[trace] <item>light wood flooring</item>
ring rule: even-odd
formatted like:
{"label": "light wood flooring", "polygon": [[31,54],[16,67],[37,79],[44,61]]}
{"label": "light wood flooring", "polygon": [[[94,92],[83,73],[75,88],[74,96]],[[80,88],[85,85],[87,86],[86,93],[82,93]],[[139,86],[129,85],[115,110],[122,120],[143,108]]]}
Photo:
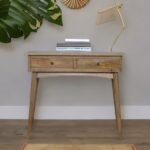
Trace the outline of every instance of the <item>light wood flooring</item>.
{"label": "light wood flooring", "polygon": [[23,120],[0,120],[0,150],[20,150],[20,145],[28,143],[50,143],[57,144],[55,143],[62,144],[105,144],[122,144],[120,143],[127,144],[135,144],[138,150],[150,150],[150,120],[123,120],[123,137],[119,139],[115,125],[115,121],[111,120],[110,121],[102,120],[98,120],[70,121],[64,120],[58,121],[54,120],[44,121],[34,121],[34,127],[30,135],[27,134],[27,121]]}

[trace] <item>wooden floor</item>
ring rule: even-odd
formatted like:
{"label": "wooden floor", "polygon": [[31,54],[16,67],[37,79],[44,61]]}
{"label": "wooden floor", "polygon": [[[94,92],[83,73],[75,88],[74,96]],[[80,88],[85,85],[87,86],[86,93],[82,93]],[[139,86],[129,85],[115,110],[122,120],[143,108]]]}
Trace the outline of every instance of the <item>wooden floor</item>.
{"label": "wooden floor", "polygon": [[60,144],[64,143],[65,144],[109,144],[111,143],[116,144],[120,143],[127,144],[135,144],[137,148],[137,150],[150,150],[150,120],[127,120],[123,121],[123,137],[121,138],[118,137],[117,131],[115,127],[115,121],[104,121],[100,120],[88,121],[53,121],[55,120],[47,121],[35,121],[33,130],[29,137],[27,133],[27,121],[21,120],[0,120],[0,150],[20,150],[20,145],[28,143],[51,143],[56,144],[56,143]]}

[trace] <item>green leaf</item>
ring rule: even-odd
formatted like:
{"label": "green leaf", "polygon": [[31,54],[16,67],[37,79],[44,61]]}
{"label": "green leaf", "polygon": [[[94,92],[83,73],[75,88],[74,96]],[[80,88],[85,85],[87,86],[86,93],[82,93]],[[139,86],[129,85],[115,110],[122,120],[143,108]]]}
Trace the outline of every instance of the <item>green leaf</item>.
{"label": "green leaf", "polygon": [[8,33],[5,27],[0,23],[0,41],[4,43],[8,43],[11,42],[11,38]]}
{"label": "green leaf", "polygon": [[39,29],[42,24],[42,22],[43,18],[47,20],[52,23],[59,25],[62,25],[62,13],[60,7],[56,4],[56,0],[0,0],[0,42],[2,42],[6,43],[11,42],[11,38],[17,38],[23,36],[26,38],[32,33],[30,32],[35,32]]}
{"label": "green leaf", "polygon": [[63,25],[62,20],[62,13],[60,7],[57,5],[55,0],[41,0],[43,1],[36,0],[32,0],[35,5],[37,8],[40,15],[50,22],[54,23],[55,24],[63,26],[61,25]]}
{"label": "green leaf", "polygon": [[8,0],[0,0],[0,18],[6,18],[7,17],[10,5],[10,1]]}
{"label": "green leaf", "polygon": [[15,38],[21,37],[23,34],[24,33],[20,30],[19,26],[16,25],[14,21],[15,20],[12,20],[11,18],[6,20],[1,20],[0,23],[2,27],[2,24],[4,29],[5,27],[5,29],[10,36],[10,37]]}

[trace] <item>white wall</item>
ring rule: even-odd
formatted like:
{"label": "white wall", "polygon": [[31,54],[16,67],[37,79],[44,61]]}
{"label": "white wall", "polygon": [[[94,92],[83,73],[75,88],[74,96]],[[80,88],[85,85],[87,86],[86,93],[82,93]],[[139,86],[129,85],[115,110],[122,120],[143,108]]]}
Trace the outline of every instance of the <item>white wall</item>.
{"label": "white wall", "polygon": [[[89,4],[84,8],[77,10],[71,10],[62,5],[60,1],[58,0],[58,2],[62,9],[63,13],[64,26],[60,27],[50,24],[45,21],[43,25],[37,33],[34,33],[26,40],[21,39],[13,40],[11,44],[0,44],[0,104],[1,114],[8,109],[3,110],[4,106],[19,106],[26,107],[29,103],[29,98],[31,74],[28,72],[27,63],[27,52],[32,51],[55,51],[56,42],[63,41],[66,37],[85,38],[90,38],[93,46],[93,51],[98,52],[108,51],[108,49],[113,39],[118,32],[119,24],[115,22],[110,23],[99,26],[96,25],[96,19],[97,11],[112,4],[113,0],[91,0]],[[120,86],[122,98],[121,105],[128,106],[142,106],[143,109],[146,105],[150,106],[150,82],[149,78],[150,74],[150,49],[149,51],[150,43],[150,21],[149,17],[150,11],[149,7],[150,5],[150,1],[146,0],[126,0],[128,1],[121,0],[124,4],[123,13],[127,20],[128,26],[115,46],[113,51],[118,52],[124,52],[123,71],[120,75]],[[72,106],[85,106],[89,107],[102,106],[108,106],[113,104],[111,88],[111,84],[110,81],[96,78],[70,77],[58,78],[42,79],[40,83],[38,98],[38,104],[44,106],[55,106],[59,107],[62,106],[67,107]],[[15,110],[10,110],[10,114],[16,113]],[[150,114],[149,111],[144,114]],[[126,114],[125,110],[123,113]],[[2,114],[1,118],[3,118]]]}

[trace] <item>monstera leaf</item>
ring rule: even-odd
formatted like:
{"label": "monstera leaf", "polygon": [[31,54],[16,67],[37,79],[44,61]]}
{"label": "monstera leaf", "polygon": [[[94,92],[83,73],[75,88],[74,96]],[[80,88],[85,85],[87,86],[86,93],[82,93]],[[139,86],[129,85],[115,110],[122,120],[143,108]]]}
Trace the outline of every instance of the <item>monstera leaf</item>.
{"label": "monstera leaf", "polygon": [[39,29],[42,24],[42,22],[43,18],[47,20],[52,23],[59,25],[62,25],[62,15],[61,10],[57,4],[56,5],[56,0],[0,0],[0,42],[6,43],[11,42],[11,38],[17,38],[23,36],[26,38],[30,35],[31,32],[35,32]]}
{"label": "monstera leaf", "polygon": [[0,18],[4,18],[8,15],[8,11],[10,4],[9,0],[0,0]]}

